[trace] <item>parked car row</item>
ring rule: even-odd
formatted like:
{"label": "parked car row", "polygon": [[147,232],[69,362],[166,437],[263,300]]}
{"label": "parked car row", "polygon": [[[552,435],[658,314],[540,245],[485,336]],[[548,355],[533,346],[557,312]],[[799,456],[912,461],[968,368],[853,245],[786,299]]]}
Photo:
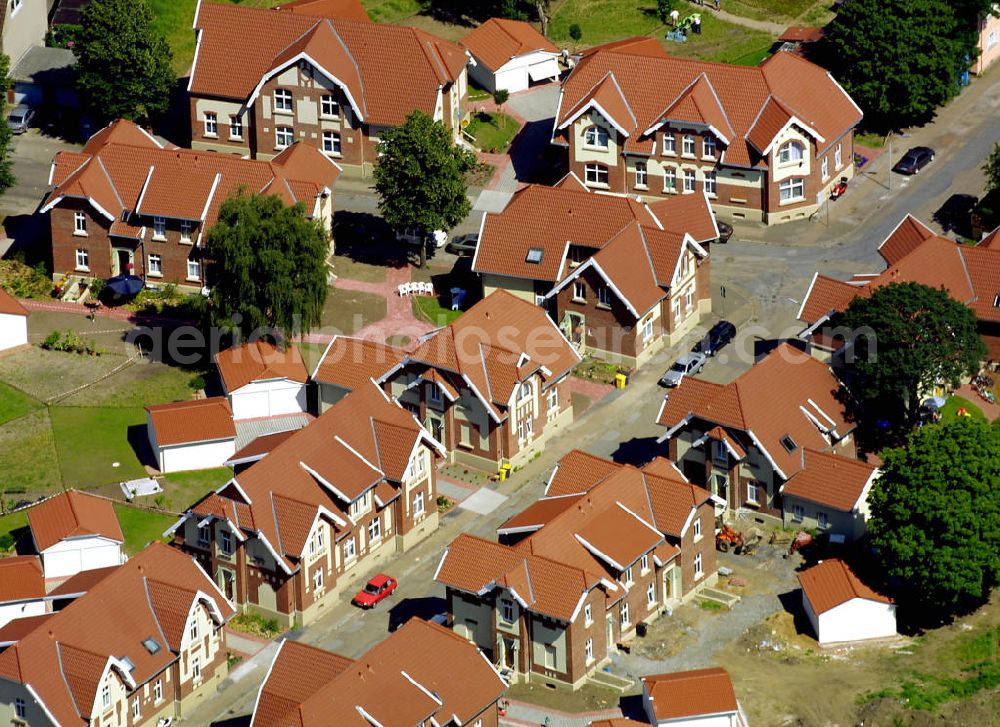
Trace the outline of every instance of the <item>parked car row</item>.
{"label": "parked car row", "polygon": [[686,376],[696,374],[704,368],[708,357],[714,356],[734,339],[737,331],[735,325],[729,321],[721,320],[712,327],[703,339],[696,344],[692,351],[681,356],[662,376],[659,383],[663,386],[671,388],[679,386]]}

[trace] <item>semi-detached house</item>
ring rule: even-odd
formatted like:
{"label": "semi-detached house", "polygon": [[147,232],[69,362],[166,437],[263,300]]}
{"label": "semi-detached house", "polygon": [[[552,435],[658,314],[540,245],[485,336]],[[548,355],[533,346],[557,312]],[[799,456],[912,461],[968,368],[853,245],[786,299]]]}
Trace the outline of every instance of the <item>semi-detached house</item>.
{"label": "semi-detached house", "polygon": [[736,66],[668,56],[654,38],[634,38],[588,49],[564,81],[553,130],[553,143],[567,149],[570,170],[593,189],[657,197],[705,192],[720,215],[770,224],[809,217],[817,209],[841,177],[853,177],[854,130],[863,113],[827,71],[791,53],[778,52],[755,67]]}
{"label": "semi-detached house", "polygon": [[454,631],[475,642],[511,681],[543,681],[581,686],[620,646],[634,636],[637,624],[654,621],[667,605],[681,602],[716,580],[713,501],[709,492],[685,481],[677,469],[662,459],[641,470],[575,450],[560,461],[547,484],[544,497],[500,526],[496,543],[464,533],[447,547],[434,578],[446,586],[449,619]]}
{"label": "semi-detached house", "polygon": [[[268,159],[299,140],[358,173],[375,163],[380,132],[401,124],[411,112],[419,110],[444,124],[459,142],[467,90],[467,55],[461,47],[414,28],[374,23],[364,20],[238,6],[200,1],[195,17],[196,50],[189,86],[192,147]],[[324,11],[317,3],[314,12]]]}
{"label": "semi-detached house", "polygon": [[314,620],[326,605],[339,602],[360,572],[418,543],[437,528],[435,462],[444,452],[413,417],[371,383],[336,404],[304,428],[287,437],[262,458],[190,508],[172,528],[175,546],[192,555],[237,607],[276,618],[286,624],[306,624]]}

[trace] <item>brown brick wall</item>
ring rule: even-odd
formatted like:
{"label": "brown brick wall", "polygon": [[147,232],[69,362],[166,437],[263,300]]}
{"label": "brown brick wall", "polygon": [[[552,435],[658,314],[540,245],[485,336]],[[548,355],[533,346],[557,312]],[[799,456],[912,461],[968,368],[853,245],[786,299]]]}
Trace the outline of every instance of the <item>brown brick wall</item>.
{"label": "brown brick wall", "polygon": [[[582,314],[585,318],[585,344],[587,348],[594,348],[633,357],[637,354],[637,350],[636,319],[621,301],[612,292],[610,308],[598,304],[598,290],[605,285],[603,278],[592,268],[583,272],[574,282],[569,284],[555,296],[555,319],[560,326],[567,312]],[[574,288],[576,282],[582,282],[586,288],[586,298],[584,302],[574,301]]]}

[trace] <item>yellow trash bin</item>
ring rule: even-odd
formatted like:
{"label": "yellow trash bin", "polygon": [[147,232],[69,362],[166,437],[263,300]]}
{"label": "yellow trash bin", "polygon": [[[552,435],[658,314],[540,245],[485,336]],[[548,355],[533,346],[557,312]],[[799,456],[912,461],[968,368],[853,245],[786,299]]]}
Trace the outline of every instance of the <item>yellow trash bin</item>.
{"label": "yellow trash bin", "polygon": [[503,464],[500,468],[498,474],[501,482],[506,480],[511,470],[511,464]]}
{"label": "yellow trash bin", "polygon": [[627,382],[627,377],[624,373],[619,373],[615,375],[615,387],[619,389],[625,389]]}

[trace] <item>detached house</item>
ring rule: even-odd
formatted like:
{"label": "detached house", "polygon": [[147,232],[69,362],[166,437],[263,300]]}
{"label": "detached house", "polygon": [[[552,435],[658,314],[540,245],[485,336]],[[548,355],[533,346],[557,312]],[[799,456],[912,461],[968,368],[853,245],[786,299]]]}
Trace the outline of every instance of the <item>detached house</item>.
{"label": "detached house", "polygon": [[268,163],[177,148],[167,148],[130,121],[118,120],[94,135],[80,152],[60,151],[53,160],[49,181],[52,189],[40,211],[50,216],[54,274],[92,279],[132,273],[151,283],[170,283],[199,288],[205,286],[203,250],[204,235],[216,220],[222,203],[239,192],[277,195],[287,204],[304,203],[307,216],[321,220],[327,230],[332,226],[333,186],[341,168],[308,145],[291,145]]}
{"label": "detached house", "polygon": [[495,727],[498,723],[498,702],[508,686],[474,645],[443,627],[414,617],[356,660],[291,640],[282,641],[257,697],[250,727],[325,727],[330,724],[346,727],[370,727],[377,724],[395,727],[420,727],[426,725]]}
{"label": "detached house", "polygon": [[46,580],[63,579],[81,572],[120,564],[126,560],[122,548],[124,537],[111,500],[75,490],[69,490],[44,501],[27,511],[28,523],[35,548],[40,557]]}
{"label": "detached house", "polygon": [[231,600],[243,609],[259,612],[288,624],[309,624],[327,604],[338,602],[359,572],[411,547],[437,528],[435,461],[444,451],[409,413],[372,384],[344,399],[306,427],[284,438],[265,455],[217,490],[193,505],[172,528],[175,546],[192,555]]}
{"label": "detached house", "polygon": [[718,212],[727,217],[775,223],[804,218],[815,211],[841,177],[853,177],[853,131],[863,114],[827,71],[791,53],[776,53],[756,67],[735,66],[668,56],[656,40],[636,38],[586,50],[564,82],[553,130],[553,143],[568,149],[569,168],[591,189],[656,197],[705,192]]}
{"label": "detached house", "polygon": [[813,460],[807,450],[832,453],[849,458],[855,455],[851,435],[855,425],[845,415],[841,385],[828,366],[788,344],[781,345],[730,384],[721,385],[689,377],[665,398],[656,421],[667,429],[659,441],[666,442],[670,460],[676,463],[692,482],[704,485],[731,510],[742,510],[773,519],[783,518],[781,487]]}
{"label": "detached house", "polygon": [[708,245],[720,235],[707,197],[702,193],[646,203],[632,197],[594,193],[571,173],[553,188],[532,184],[516,192],[502,212],[485,214],[472,270],[481,275],[485,295],[498,288],[543,305],[578,352],[638,367],[664,345],[673,345],[698,324],[712,308]]}
{"label": "detached house", "polygon": [[881,286],[893,283],[915,282],[938,289],[944,288],[951,298],[971,308],[977,319],[977,330],[987,347],[988,359],[1000,362],[1000,229],[994,231],[975,246],[963,245],[939,235],[911,215],[907,215],[878,247],[878,252],[886,262],[887,268],[879,273],[857,274],[847,281],[842,281],[817,272],[813,277],[797,316],[809,326],[799,335],[828,351],[837,351],[843,344],[842,332],[837,330],[838,318],[855,297],[870,295]]}
{"label": "detached house", "polygon": [[45,618],[33,619],[36,627],[16,636],[16,641],[0,654],[0,720],[5,724],[36,727],[84,727],[88,725],[156,726],[184,716],[205,696],[213,694],[228,670],[224,626],[235,610],[189,557],[161,543],[154,543],[140,554],[106,575],[66,608]]}
{"label": "detached house", "polygon": [[475,642],[510,680],[542,680],[580,686],[607,661],[621,643],[634,637],[637,624],[655,621],[667,604],[681,602],[716,580],[713,503],[709,492],[688,483],[675,469],[659,465],[641,470],[574,450],[559,462],[547,485],[544,497],[500,526],[498,544],[465,533],[448,546],[434,578],[446,586],[449,619],[456,632]]}
{"label": "detached house", "polygon": [[[381,24],[336,14],[321,16],[327,9],[321,3],[305,4],[291,12],[200,1],[193,24],[198,37],[189,86],[192,147],[268,160],[299,140],[360,173],[376,161],[378,138],[384,129],[400,125],[411,112],[420,110],[443,123],[458,142],[467,94],[466,52],[459,46],[414,28]],[[234,63],[233,49],[239,49],[238,61]]]}

